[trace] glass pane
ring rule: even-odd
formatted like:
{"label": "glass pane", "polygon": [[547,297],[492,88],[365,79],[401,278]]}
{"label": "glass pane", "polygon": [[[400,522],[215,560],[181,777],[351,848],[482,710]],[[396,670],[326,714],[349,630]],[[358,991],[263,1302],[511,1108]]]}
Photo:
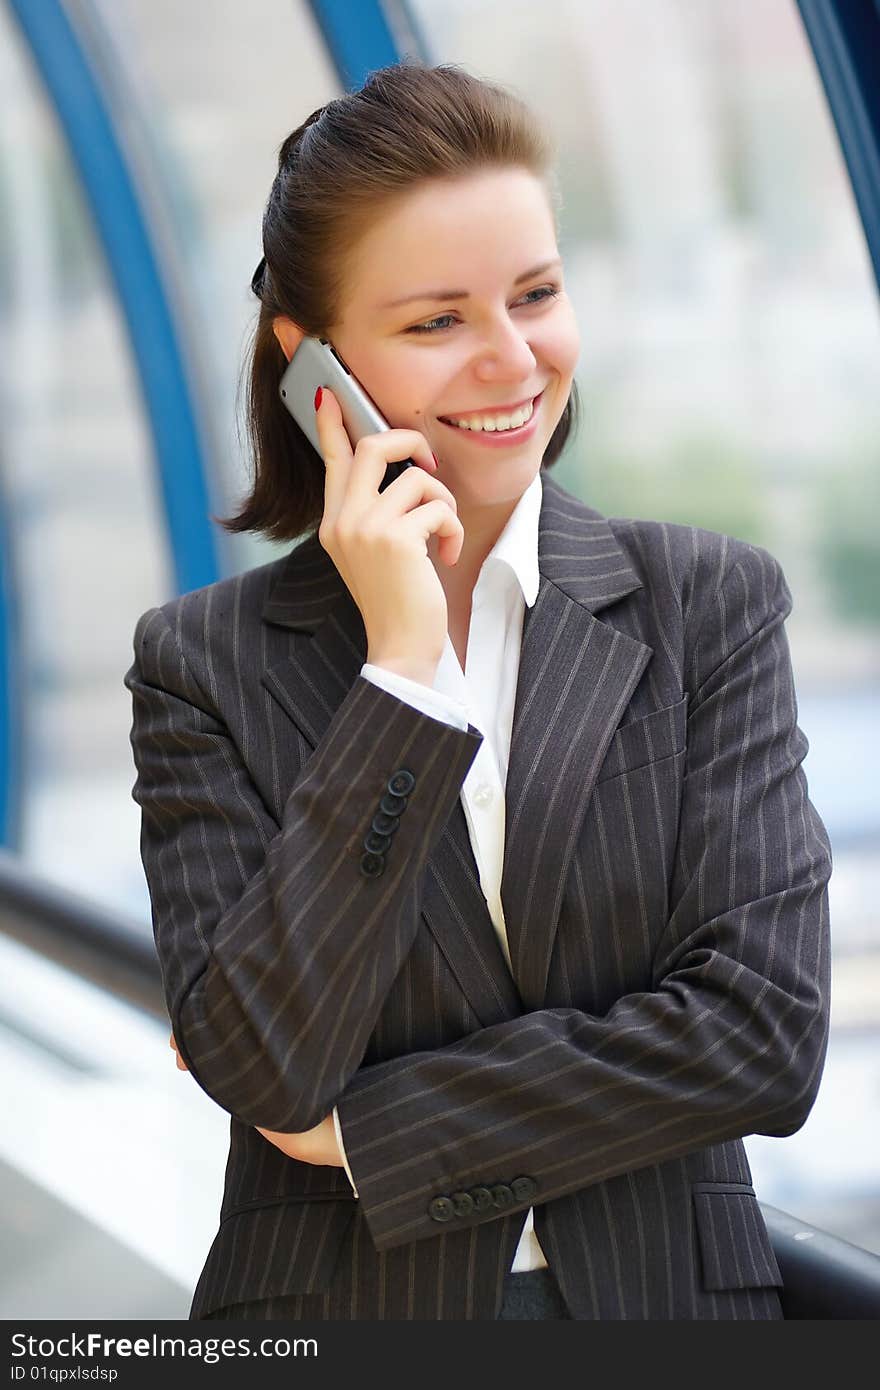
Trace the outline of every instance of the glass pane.
{"label": "glass pane", "polygon": [[[187,328],[196,342],[211,421],[217,439],[221,515],[232,510],[250,480],[242,415],[236,415],[238,381],[258,307],[249,285],[261,254],[261,217],[277,168],[278,150],[287,134],[313,110],[339,94],[339,81],[308,3],[288,0],[195,0],[183,6],[172,0],[94,0],[126,94],[127,118],[136,112],[137,142],[161,191],[161,212],[168,220],[176,260],[184,281],[183,304],[190,318]],[[251,536],[227,537],[237,571],[265,562],[291,548]]]}
{"label": "glass pane", "polygon": [[[175,593],[161,495],[127,332],[75,169],[18,30],[0,6],[0,169],[4,194],[2,302],[3,435],[11,509],[20,563],[26,721],[24,859],[34,870],[151,926],[149,898],[139,854],[140,813],[130,795],[135,774],[128,742],[132,705],[121,679],[130,662],[137,615]],[[261,215],[277,166],[277,150],[289,131],[339,89],[309,7],[286,0],[178,5],[150,0],[101,1],[86,10],[113,78],[110,108],[138,181],[141,202],[164,243],[158,248],[180,283],[178,311],[189,339],[217,444],[217,510],[231,511],[249,482],[243,425],[236,416],[238,379],[257,308],[249,283],[260,254]],[[227,539],[237,569],[264,562],[285,549],[249,536]]]}
{"label": "glass pane", "polygon": [[34,871],[106,904],[143,913],[137,809],[131,801],[130,702],[120,677],[131,661],[132,617],[169,590],[170,580],[150,439],[126,333],[99,243],[63,138],[6,7],[0,7],[0,176],[4,193],[0,365],[4,398],[3,448],[21,608],[22,667],[19,672],[25,723],[22,762],[24,801],[22,858]]}
{"label": "glass pane", "polygon": [[880,942],[875,898],[880,852],[880,754],[877,741],[880,607],[880,471],[880,315],[863,234],[825,98],[796,7],[790,0],[613,0],[551,0],[541,6],[504,0],[414,0],[410,7],[436,62],[451,61],[515,88],[545,117],[558,142],[562,191],[561,246],[583,341],[579,380],[585,423],[554,473],[567,488],[608,515],[644,516],[705,526],[766,546],[783,565],[796,605],[788,624],[803,728],[811,745],[805,764],[812,797],[831,835],[835,863],[830,890],[835,973],[831,1048],[820,1097],[804,1129],[783,1143],[758,1136],[746,1141],[761,1198],[880,1252]]}

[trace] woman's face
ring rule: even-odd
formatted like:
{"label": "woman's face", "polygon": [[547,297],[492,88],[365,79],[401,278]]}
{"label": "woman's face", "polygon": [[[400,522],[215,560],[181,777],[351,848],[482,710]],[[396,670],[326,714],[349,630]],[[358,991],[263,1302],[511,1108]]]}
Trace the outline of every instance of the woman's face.
{"label": "woman's face", "polygon": [[[552,214],[542,183],[526,169],[496,169],[448,181],[431,181],[406,194],[361,238],[345,268],[344,315],[328,332],[329,339],[392,426],[420,429],[439,460],[438,475],[462,503],[489,505],[518,498],[539,471],[541,459],[568,400],[581,343],[573,311],[565,292]],[[531,403],[538,396],[531,420],[505,438],[500,410]],[[485,417],[499,421],[495,432],[468,431],[445,421]]]}

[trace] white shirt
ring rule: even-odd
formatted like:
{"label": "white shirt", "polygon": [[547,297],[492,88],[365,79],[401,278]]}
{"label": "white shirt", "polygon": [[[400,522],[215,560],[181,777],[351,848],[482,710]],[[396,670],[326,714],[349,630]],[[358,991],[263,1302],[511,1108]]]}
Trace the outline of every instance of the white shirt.
{"label": "white shirt", "polygon": [[[431,688],[366,662],[359,674],[426,714],[466,730],[470,721],[484,737],[462,786],[461,798],[483,893],[508,966],[510,958],[500,893],[505,835],[505,791],[520,654],[524,610],[535,603],[539,589],[538,527],[542,498],[542,481],[540,471],[521,497],[505,527],[482,566],[474,590],[464,673],[448,635]],[[548,1264],[535,1234],[531,1208],[514,1257],[512,1272],[544,1267]],[[357,1190],[345,1157],[340,1121],[335,1106],[333,1116],[337,1139],[355,1195]]]}

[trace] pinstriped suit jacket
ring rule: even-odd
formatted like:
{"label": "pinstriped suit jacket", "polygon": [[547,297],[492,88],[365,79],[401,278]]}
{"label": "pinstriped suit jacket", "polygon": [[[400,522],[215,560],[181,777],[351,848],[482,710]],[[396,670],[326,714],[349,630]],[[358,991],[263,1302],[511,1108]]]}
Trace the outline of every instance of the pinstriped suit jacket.
{"label": "pinstriped suit jacket", "polygon": [[[190,1317],[289,1316],[307,1319],[494,1319],[529,1205],[538,1236],[574,1319],[779,1318],[779,1273],[757,1204],[741,1136],[793,1134],[816,1097],[828,1037],[828,836],[808,797],[784,619],[792,603],[779,563],[764,549],[695,527],[601,516],[545,474],[539,533],[540,594],[525,616],[508,779],[503,901],[514,972],[507,970],[480,886],[458,793],[482,737],[433,720],[359,676],[367,645],[360,612],[315,536],[282,558],[147,611],[138,621],[129,672],[141,845],[169,1013],[180,1050],[196,1082],[232,1116],[220,1226],[195,1292]],[[254,1130],[304,1131],[320,1122],[337,1102],[359,1201],[342,1170],[291,1161]],[[378,876],[363,874],[363,841],[390,777],[403,768],[415,779]],[[439,1197],[510,1186],[518,1176],[533,1179],[521,1200],[449,1214]]]}

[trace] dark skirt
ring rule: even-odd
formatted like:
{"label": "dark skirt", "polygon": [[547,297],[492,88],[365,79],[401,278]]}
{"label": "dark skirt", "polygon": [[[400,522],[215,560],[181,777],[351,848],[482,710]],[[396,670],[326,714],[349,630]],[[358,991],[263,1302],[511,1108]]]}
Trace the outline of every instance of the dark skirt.
{"label": "dark skirt", "polygon": [[[534,1270],[507,1274],[503,1284],[503,1298],[498,1320],[571,1320],[571,1316],[564,1302],[556,1279],[547,1267]],[[302,1314],[295,1297],[280,1296],[272,1299],[235,1304],[208,1312],[202,1320],[276,1319],[301,1318]]]}
{"label": "dark skirt", "polygon": [[525,1320],[564,1319],[571,1320],[557,1282],[550,1269],[545,1267],[533,1270],[507,1274],[503,1287],[503,1302],[497,1320]]}

